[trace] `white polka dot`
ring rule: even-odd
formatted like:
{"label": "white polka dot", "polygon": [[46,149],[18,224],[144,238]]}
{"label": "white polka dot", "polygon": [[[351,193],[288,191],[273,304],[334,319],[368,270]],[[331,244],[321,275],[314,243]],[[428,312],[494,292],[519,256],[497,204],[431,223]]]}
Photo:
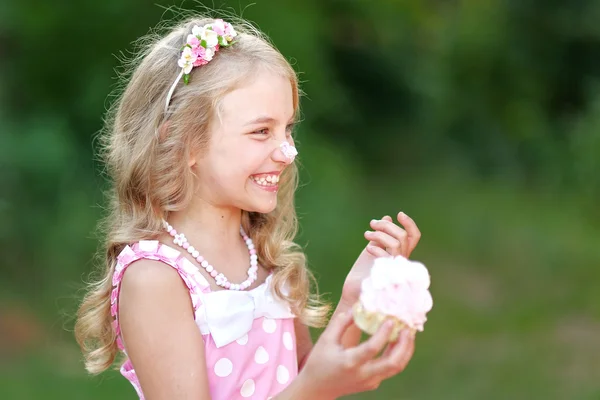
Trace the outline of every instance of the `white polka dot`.
{"label": "white polka dot", "polygon": [[253,395],[255,390],[255,384],[254,380],[250,379],[247,379],[244,383],[241,389],[240,393],[242,397],[249,397]]}
{"label": "white polka dot", "polygon": [[277,380],[280,384],[284,384],[288,382],[289,378],[289,373],[288,369],[284,366],[280,364],[277,368],[277,373],[276,371],[277,376]]}
{"label": "white polka dot", "polygon": [[243,345],[247,344],[248,340],[248,333],[236,340],[236,342],[241,345]]}
{"label": "white polka dot", "polygon": [[265,317],[262,324],[263,330],[268,333],[272,333],[275,332],[277,326],[275,320],[268,318]]}
{"label": "white polka dot", "polygon": [[268,362],[269,358],[269,356],[266,350],[263,346],[261,346],[256,350],[254,360],[255,358],[256,363],[260,364],[264,364]]}
{"label": "white polka dot", "polygon": [[225,358],[221,358],[215,363],[214,367],[214,371],[217,376],[222,377],[226,377],[230,375],[232,371],[233,367],[232,363],[229,359]]}
{"label": "white polka dot", "polygon": [[285,332],[283,335],[283,343],[286,349],[291,350],[293,350],[293,339],[291,334],[289,333],[291,332]]}

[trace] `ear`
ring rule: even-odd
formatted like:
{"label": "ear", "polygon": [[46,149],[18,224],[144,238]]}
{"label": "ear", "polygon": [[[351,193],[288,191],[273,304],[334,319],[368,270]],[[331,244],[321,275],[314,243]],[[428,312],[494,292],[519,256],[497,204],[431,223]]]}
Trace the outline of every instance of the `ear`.
{"label": "ear", "polygon": [[193,167],[196,163],[196,155],[195,153],[191,153],[189,156],[188,161],[188,165],[189,167]]}
{"label": "ear", "polygon": [[197,163],[199,157],[198,151],[190,148],[187,152],[187,163],[189,168],[190,168],[194,167]]}

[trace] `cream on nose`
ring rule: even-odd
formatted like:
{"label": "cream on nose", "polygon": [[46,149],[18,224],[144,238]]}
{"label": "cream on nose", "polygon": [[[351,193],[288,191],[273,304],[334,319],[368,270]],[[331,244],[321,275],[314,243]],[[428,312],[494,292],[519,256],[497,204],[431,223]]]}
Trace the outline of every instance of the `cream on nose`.
{"label": "cream on nose", "polygon": [[289,142],[285,141],[280,144],[280,148],[284,156],[290,163],[294,160],[298,153],[298,152],[295,146],[289,144]]}

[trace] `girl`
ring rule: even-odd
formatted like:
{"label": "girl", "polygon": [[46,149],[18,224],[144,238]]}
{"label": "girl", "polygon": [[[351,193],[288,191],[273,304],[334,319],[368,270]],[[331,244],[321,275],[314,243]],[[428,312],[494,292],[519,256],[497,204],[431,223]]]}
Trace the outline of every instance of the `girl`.
{"label": "girl", "polygon": [[120,371],[134,386],[140,399],[329,399],[376,388],[381,381],[402,371],[411,357],[415,340],[407,334],[376,357],[386,345],[390,327],[386,326],[364,343],[349,311],[358,298],[361,280],[366,276],[374,257],[401,254],[408,257],[421,236],[414,222],[401,213],[398,218],[407,231],[394,224],[390,216],[370,223],[374,231],[364,234],[369,243],[346,278],[341,299],[328,326],[313,348],[307,327],[323,327],[329,308],[309,292],[310,275],[301,249],[293,241],[298,226],[293,201],[298,177],[292,131],[298,112],[299,89],[295,72],[285,59],[261,34],[245,23],[234,26],[219,19],[193,18],[174,28],[166,37],[154,41],[133,64],[134,70],[120,98],[109,112],[104,137],[104,155],[113,185],[111,211],[107,221],[106,261],[101,280],[92,285],[80,308],[75,332],[90,373],[98,373],[110,367],[119,351],[126,355]]}

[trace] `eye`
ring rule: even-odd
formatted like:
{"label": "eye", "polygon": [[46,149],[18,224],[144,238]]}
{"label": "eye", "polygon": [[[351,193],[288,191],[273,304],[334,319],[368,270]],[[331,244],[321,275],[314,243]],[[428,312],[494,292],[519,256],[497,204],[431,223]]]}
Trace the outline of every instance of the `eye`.
{"label": "eye", "polygon": [[257,130],[251,133],[254,134],[264,136],[269,134],[269,132],[268,128],[264,128]]}

